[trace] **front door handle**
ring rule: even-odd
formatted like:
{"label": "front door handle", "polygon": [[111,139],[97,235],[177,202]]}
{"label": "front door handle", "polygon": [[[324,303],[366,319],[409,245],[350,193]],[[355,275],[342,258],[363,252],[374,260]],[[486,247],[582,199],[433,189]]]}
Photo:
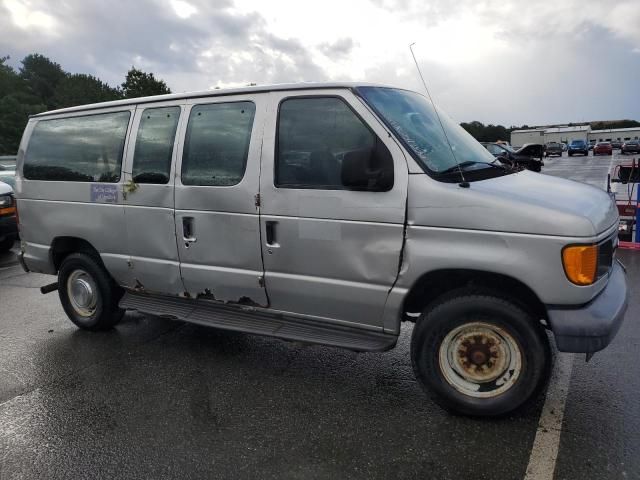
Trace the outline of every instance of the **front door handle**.
{"label": "front door handle", "polygon": [[183,240],[185,243],[185,248],[189,248],[191,244],[197,241],[195,234],[195,223],[193,217],[182,217],[183,235]]}

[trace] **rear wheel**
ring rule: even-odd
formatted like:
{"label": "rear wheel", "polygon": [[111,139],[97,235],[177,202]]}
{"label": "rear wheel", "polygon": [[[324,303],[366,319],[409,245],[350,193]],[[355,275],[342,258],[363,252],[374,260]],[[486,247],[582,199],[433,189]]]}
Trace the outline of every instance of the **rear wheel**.
{"label": "rear wheel", "polygon": [[435,402],[445,409],[458,414],[478,416],[498,416],[513,411],[529,400],[545,384],[550,372],[551,354],[548,341],[542,327],[537,324],[534,318],[514,303],[494,295],[463,290],[447,295],[425,310],[417,321],[412,337],[411,352],[413,369],[418,380]]}
{"label": "rear wheel", "polygon": [[58,291],[62,305],[69,319],[80,328],[93,331],[110,329],[118,323],[125,312],[117,306],[122,295],[122,291],[115,283],[95,257],[82,253],[74,253],[64,259],[58,273]]}

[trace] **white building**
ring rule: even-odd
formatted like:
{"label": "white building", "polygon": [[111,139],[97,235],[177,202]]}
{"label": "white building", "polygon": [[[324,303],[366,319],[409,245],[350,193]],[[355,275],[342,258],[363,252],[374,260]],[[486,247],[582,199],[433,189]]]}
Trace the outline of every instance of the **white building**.
{"label": "white building", "polygon": [[622,142],[630,140],[636,140],[640,139],[640,127],[634,127],[630,128],[609,129],[597,130],[592,130],[589,134],[589,140],[597,142],[604,141],[618,141]]}
{"label": "white building", "polygon": [[588,125],[582,125],[580,126],[567,126],[544,128],[540,128],[525,130],[515,130],[511,132],[511,144],[516,148],[528,143],[537,143],[560,142],[569,143],[574,140],[583,140],[588,143],[591,127]]}
{"label": "white building", "polygon": [[515,147],[520,147],[526,144],[531,143],[544,143],[544,133],[546,129],[515,130],[511,132],[511,136],[510,141],[511,145]]}

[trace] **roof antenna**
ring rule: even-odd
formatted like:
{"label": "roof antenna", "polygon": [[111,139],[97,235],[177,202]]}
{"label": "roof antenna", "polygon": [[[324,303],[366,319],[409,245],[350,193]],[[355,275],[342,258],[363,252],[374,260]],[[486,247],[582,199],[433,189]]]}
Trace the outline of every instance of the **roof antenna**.
{"label": "roof antenna", "polygon": [[448,145],[457,164],[461,179],[462,180],[459,186],[465,188],[469,188],[469,183],[465,179],[462,171],[456,157],[455,152],[448,138],[447,134],[440,117],[437,109],[434,103],[416,58],[412,48],[415,42],[409,45],[410,50],[417,69],[425,90],[430,101],[433,107],[442,130]]}

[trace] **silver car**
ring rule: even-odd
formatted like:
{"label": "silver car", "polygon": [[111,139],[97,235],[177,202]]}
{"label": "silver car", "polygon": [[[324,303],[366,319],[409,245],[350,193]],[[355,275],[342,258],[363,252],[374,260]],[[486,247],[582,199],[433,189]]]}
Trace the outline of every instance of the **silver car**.
{"label": "silver car", "polygon": [[457,413],[486,416],[506,414],[529,400],[547,380],[552,355],[546,331],[550,330],[560,351],[593,353],[606,347],[618,331],[628,303],[624,269],[616,260],[618,213],[608,194],[590,186],[500,165],[484,147],[418,92],[365,84],[336,83],[267,86],[140,98],[72,108],[33,115],[26,128],[18,156],[16,188],[22,241],[20,258],[25,270],[58,276],[44,291],[58,290],[64,311],[78,327],[92,331],[113,328],[128,309],[220,328],[366,351],[383,351],[395,347],[402,322],[414,322],[410,354],[416,377],[438,404]]}

